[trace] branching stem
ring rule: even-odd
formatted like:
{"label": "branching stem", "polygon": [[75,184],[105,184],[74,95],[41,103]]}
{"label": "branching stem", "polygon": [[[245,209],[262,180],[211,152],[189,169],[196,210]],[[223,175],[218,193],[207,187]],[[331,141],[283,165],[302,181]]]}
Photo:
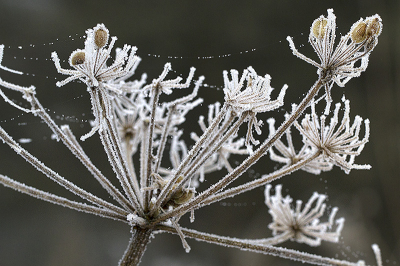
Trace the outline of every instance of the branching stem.
{"label": "branching stem", "polygon": [[310,89],[306,96],[297,107],[296,109],[276,131],[274,135],[270,136],[256,151],[231,172],[229,173],[217,183],[207,189],[187,203],[180,206],[167,213],[161,215],[152,222],[155,224],[175,216],[180,216],[194,208],[211,195],[216,193],[228,185],[246,171],[264,155],[265,155],[274,142],[277,141],[302,113],[314,97],[325,82],[325,77],[320,77]]}

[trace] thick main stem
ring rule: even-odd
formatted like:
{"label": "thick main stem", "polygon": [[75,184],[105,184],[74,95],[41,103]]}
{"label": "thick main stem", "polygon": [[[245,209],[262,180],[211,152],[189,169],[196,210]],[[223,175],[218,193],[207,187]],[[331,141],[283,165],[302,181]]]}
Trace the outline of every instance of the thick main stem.
{"label": "thick main stem", "polygon": [[146,249],[148,244],[150,243],[150,237],[151,239],[153,229],[136,227],[132,229],[132,236],[130,240],[129,244],[122,258],[119,263],[120,266],[130,266],[139,265]]}

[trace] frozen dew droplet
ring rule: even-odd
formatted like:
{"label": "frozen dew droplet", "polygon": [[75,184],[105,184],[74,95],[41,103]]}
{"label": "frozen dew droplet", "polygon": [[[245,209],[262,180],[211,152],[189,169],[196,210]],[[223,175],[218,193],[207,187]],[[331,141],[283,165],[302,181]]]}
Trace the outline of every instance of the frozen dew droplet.
{"label": "frozen dew droplet", "polygon": [[21,138],[17,140],[19,141],[18,142],[22,144],[27,143],[33,142],[32,141],[32,139],[28,138]]}

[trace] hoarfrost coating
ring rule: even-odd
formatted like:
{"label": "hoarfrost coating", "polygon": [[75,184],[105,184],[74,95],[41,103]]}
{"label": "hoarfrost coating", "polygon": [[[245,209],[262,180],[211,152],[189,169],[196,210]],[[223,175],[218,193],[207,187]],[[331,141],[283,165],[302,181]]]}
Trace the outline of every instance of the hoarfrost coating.
{"label": "hoarfrost coating", "polygon": [[[370,165],[358,165],[353,163],[369,139],[369,121],[357,116],[350,126],[350,101],[344,100],[344,113],[339,123],[340,102],[336,106],[329,124],[326,123],[332,101],[330,91],[333,85],[345,86],[351,78],[359,76],[367,67],[369,55],[377,44],[383,23],[378,15],[358,20],[334,49],[336,20],[333,10],[329,8],[327,19],[323,16],[316,19],[311,26],[309,40],[322,63],[318,63],[297,52],[292,39],[288,37],[290,48],[295,55],[318,68],[318,78],[298,104],[291,103],[292,110],[285,115],[283,123],[276,129],[272,111],[283,106],[287,84],[276,94],[271,86],[271,77],[267,74],[261,76],[251,67],[244,69],[240,78],[237,70],[223,71],[225,103],[210,104],[207,119],[201,115],[198,121],[201,133],[192,132],[190,136],[194,144],[189,144],[185,141],[183,128],[186,114],[203,103],[197,96],[204,79],[202,75],[194,82],[195,68],[190,68],[185,82],[181,77],[169,78],[172,68],[170,63],[166,63],[159,76],[148,83],[146,73],[137,79],[131,80],[141,59],[135,55],[137,48],[128,44],[116,49],[113,62],[108,64],[117,40],[102,23],[87,31],[83,49],[74,49],[69,58],[70,69],[63,68],[56,52],[51,53],[57,72],[70,77],[56,83],[60,87],[80,79],[85,85],[90,97],[94,120],[91,131],[81,137],[80,141],[98,135],[115,176],[105,176],[93,163],[68,125],[57,125],[37,98],[35,86],[25,87],[0,80],[1,87],[22,93],[22,97],[29,103],[30,109],[17,105],[0,90],[0,94],[5,102],[21,110],[39,117],[52,131],[57,141],[61,141],[80,161],[97,182],[102,186],[114,201],[109,202],[79,187],[47,166],[21,145],[27,143],[26,138],[17,142],[0,126],[0,138],[20,156],[50,179],[81,198],[84,202],[76,201],[34,188],[1,174],[0,183],[22,193],[75,210],[119,221],[129,225],[132,236],[119,264],[124,265],[138,265],[152,237],[157,233],[169,232],[179,236],[185,251],[190,252],[190,247],[186,238],[314,264],[357,265],[364,263],[338,260],[274,246],[290,240],[315,246],[324,241],[337,242],[345,219],[334,219],[339,209],[333,208],[326,223],[319,220],[327,208],[324,195],[315,192],[303,207],[300,199],[292,208],[290,196],[283,197],[279,185],[275,187],[275,195],[270,194],[271,182],[299,170],[317,174],[330,170],[336,164],[347,173],[352,169],[369,169]],[[265,202],[273,219],[269,226],[273,236],[259,239],[242,239],[206,233],[182,227],[179,222],[186,213],[190,213],[190,221],[194,222],[195,210],[265,185]],[[276,170],[264,169],[267,173],[249,181],[243,180],[239,185],[233,182],[241,177],[251,166],[268,153],[271,160],[285,164]],[[263,121],[256,117],[261,112],[268,112],[269,135],[266,140],[257,140],[253,135],[253,128],[261,137]],[[172,94],[177,89],[187,90],[194,87],[184,96],[166,103],[160,100],[161,94]],[[303,137],[303,146],[298,152],[292,141],[293,125]],[[214,172],[221,176],[214,182],[199,186],[206,176]],[[325,102],[325,114],[319,117],[316,113],[316,104]],[[241,156],[243,160],[235,167],[230,155]],[[327,101],[315,100],[322,87]],[[381,258],[379,248],[374,244],[373,249],[381,266]],[[363,139],[358,137],[363,120],[366,128]],[[17,74],[22,73],[0,65],[1,69]],[[0,46],[0,63],[3,55],[4,46]],[[243,127],[247,133],[242,136],[240,132]],[[118,187],[114,185],[114,181],[120,182]]]}

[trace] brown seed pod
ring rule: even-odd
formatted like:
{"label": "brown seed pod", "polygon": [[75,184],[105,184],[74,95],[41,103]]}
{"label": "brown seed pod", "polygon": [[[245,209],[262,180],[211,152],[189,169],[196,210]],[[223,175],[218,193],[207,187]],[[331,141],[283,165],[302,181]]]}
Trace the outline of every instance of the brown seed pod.
{"label": "brown seed pod", "polygon": [[368,23],[366,30],[366,33],[368,37],[370,36],[379,35],[380,31],[381,25],[380,21],[378,17],[376,17],[366,22]]}
{"label": "brown seed pod", "polygon": [[72,66],[83,64],[85,61],[85,52],[83,51],[77,51],[75,52],[71,55],[70,60],[71,65],[74,65]]}
{"label": "brown seed pod", "polygon": [[364,41],[367,37],[367,24],[363,21],[361,21],[355,26],[350,35],[352,40],[356,43],[360,43]]}
{"label": "brown seed pod", "polygon": [[100,28],[95,31],[94,38],[95,45],[99,48],[101,48],[105,46],[108,40],[108,32],[105,30],[101,28]]}
{"label": "brown seed pod", "polygon": [[[166,210],[170,208],[171,207],[177,207],[187,202],[194,197],[195,193],[195,189],[191,188],[180,187],[179,189],[172,194],[170,194],[170,200],[161,208],[165,210]],[[155,181],[155,186],[158,190],[162,190],[168,182],[162,178],[160,177]],[[175,190],[178,186],[179,182],[183,181],[183,176],[180,176],[177,180],[175,184],[172,185],[171,190],[171,191]]]}
{"label": "brown seed pod", "polygon": [[181,205],[187,202],[194,197],[194,191],[190,189],[180,189],[182,190],[178,190],[177,193],[175,193],[171,199],[175,204],[176,205]]}
{"label": "brown seed pod", "polygon": [[321,39],[323,38],[325,34],[328,21],[326,18],[322,18],[322,17],[315,20],[314,21],[312,25],[311,30],[312,34],[317,38]]}

